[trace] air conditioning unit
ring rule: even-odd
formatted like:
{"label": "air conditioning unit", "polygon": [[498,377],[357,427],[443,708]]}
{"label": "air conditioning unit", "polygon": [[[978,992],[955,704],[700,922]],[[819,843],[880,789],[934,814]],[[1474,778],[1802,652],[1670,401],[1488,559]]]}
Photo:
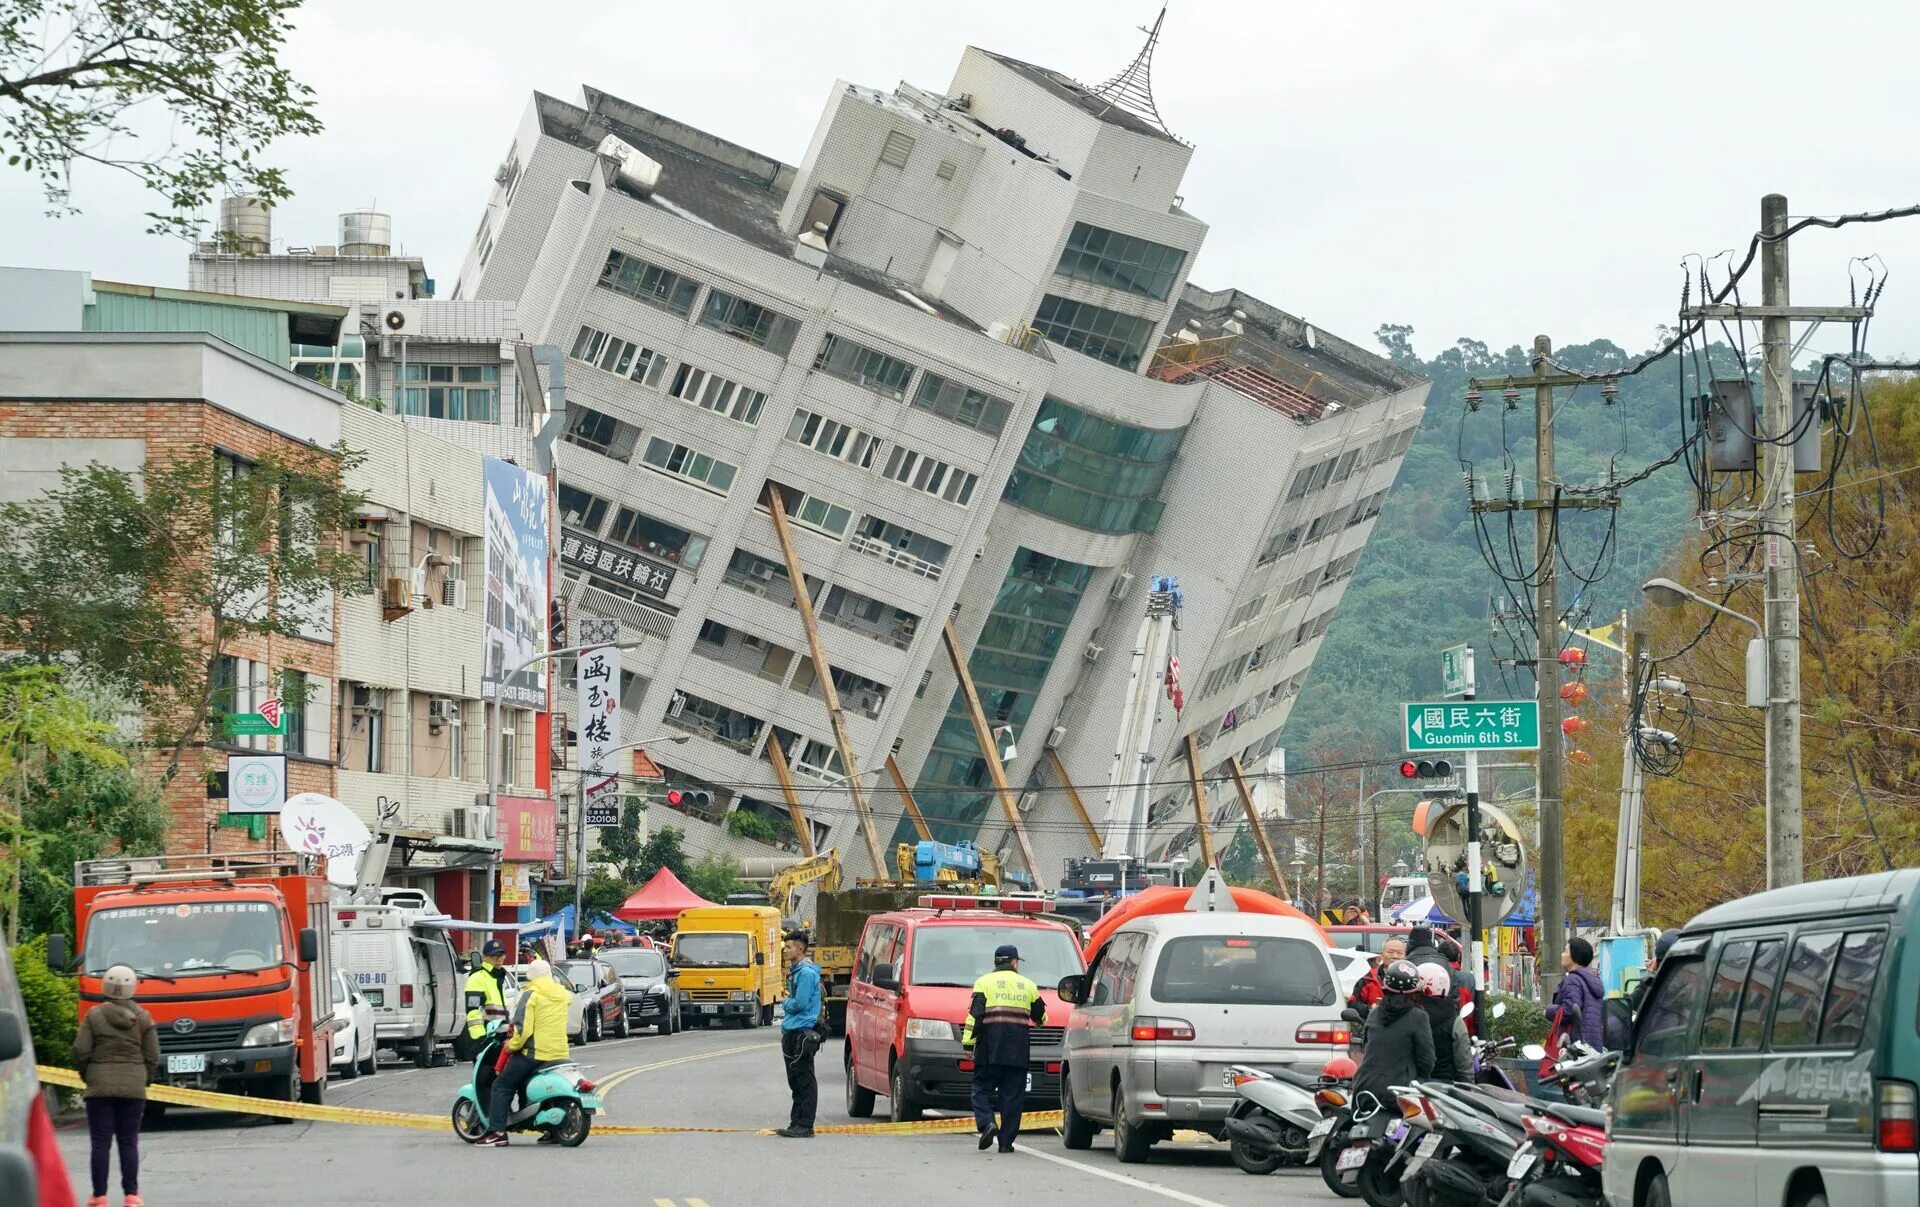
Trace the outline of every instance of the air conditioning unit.
{"label": "air conditioning unit", "polygon": [[467,584],[461,576],[461,561],[454,559],[448,569],[447,576],[440,585],[439,600],[440,605],[464,610],[467,606]]}
{"label": "air conditioning unit", "polygon": [[384,710],[374,689],[367,685],[353,685],[351,692],[350,710],[352,715],[359,716],[382,713]]}
{"label": "air conditioning unit", "polygon": [[421,334],[422,324],[422,307],[407,305],[389,305],[382,310],[379,322],[381,333],[391,336],[417,336]]}
{"label": "air conditioning unit", "polygon": [[686,701],[685,694],[677,691],[672,695],[666,711],[666,717],[679,717],[684,709]]}
{"label": "air conditioning unit", "polygon": [[459,806],[449,810],[449,828],[451,837],[479,840],[489,839],[488,810],[484,805],[471,806]]}
{"label": "air conditioning unit", "polygon": [[412,608],[408,580],[401,577],[387,577],[385,581],[385,586],[383,598],[386,607],[405,610]]}
{"label": "air conditioning unit", "polygon": [[1046,749],[1056,749],[1063,744],[1068,732],[1066,725],[1056,725],[1052,729],[1045,743]]}
{"label": "air conditioning unit", "polygon": [[496,170],[493,179],[495,184],[504,186],[510,177],[512,169],[511,161],[504,161]]}
{"label": "air conditioning unit", "polygon": [[427,579],[425,567],[420,567],[411,571],[410,580],[410,594],[412,598],[419,601],[424,607],[431,607],[434,603],[427,590]]}
{"label": "air conditioning unit", "polygon": [[456,725],[460,724],[461,714],[459,704],[453,699],[442,697],[429,697],[428,718],[430,726],[436,733],[441,725],[450,723]]}
{"label": "air conditioning unit", "polygon": [[1116,600],[1124,599],[1130,590],[1134,577],[1132,572],[1122,570],[1112,581],[1109,592],[1111,599]]}
{"label": "air conditioning unit", "polygon": [[1104,651],[1104,647],[1094,642],[1089,641],[1083,651],[1083,659],[1090,663],[1097,661]]}

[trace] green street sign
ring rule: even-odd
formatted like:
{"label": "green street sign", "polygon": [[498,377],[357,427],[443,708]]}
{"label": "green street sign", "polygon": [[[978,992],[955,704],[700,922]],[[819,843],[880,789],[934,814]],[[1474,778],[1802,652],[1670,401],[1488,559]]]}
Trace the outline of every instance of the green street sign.
{"label": "green street sign", "polygon": [[1540,748],[1540,712],[1537,701],[1473,701],[1404,703],[1405,749],[1410,753],[1480,750],[1526,751]]}
{"label": "green street sign", "polygon": [[265,716],[259,713],[237,713],[227,715],[227,732],[233,736],[283,736],[285,732],[285,721],[283,713],[279,724],[270,723]]}
{"label": "green street sign", "polygon": [[1443,694],[1450,697],[1464,695],[1473,690],[1472,680],[1472,651],[1470,645],[1462,644],[1442,650],[1443,676]]}

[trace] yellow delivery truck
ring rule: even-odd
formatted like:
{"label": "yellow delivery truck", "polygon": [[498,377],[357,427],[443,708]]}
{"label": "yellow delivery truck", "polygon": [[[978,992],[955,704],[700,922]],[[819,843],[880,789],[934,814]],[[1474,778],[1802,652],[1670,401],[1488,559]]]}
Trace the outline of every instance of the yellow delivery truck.
{"label": "yellow delivery truck", "polygon": [[747,1028],[772,1024],[775,1006],[784,996],[785,970],[781,952],[781,912],[773,907],[748,905],[721,905],[690,908],[679,915],[672,953],[680,994],[683,1026],[738,1018]]}

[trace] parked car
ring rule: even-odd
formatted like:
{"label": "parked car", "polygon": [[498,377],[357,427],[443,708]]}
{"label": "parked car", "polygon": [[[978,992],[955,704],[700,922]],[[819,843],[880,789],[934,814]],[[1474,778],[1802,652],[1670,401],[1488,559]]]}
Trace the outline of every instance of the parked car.
{"label": "parked car", "polygon": [[1374,955],[1362,949],[1337,947],[1328,951],[1341,1001],[1346,1001],[1373,965]]}
{"label": "parked car", "polygon": [[1294,917],[1233,912],[1148,915],[1129,920],[1107,939],[1087,973],[1060,981],[1061,999],[1074,1003],[1065,1040],[1066,1069],[1062,1079],[1063,1138],[1066,1148],[1086,1149],[1097,1130],[1112,1127],[1119,1161],[1144,1162],[1154,1142],[1169,1139],[1177,1127],[1205,1131],[1219,1138],[1238,1095],[1229,1071],[1237,1064],[1317,1074],[1328,1058],[1344,1052],[1351,1038],[1325,940],[1316,924]]}
{"label": "parked car", "polygon": [[584,1033],[582,1042],[591,1042],[611,1035],[625,1039],[630,1033],[625,990],[619,974],[602,958],[564,960],[555,971],[563,971],[576,990],[587,994],[588,1000],[584,1014]]}
{"label": "parked car", "polygon": [[371,1004],[351,983],[343,970],[336,970],[331,980],[333,1014],[343,1025],[333,1033],[330,1068],[343,1079],[352,1079],[364,1074],[371,1075],[377,1071],[377,1042],[376,1025]]}
{"label": "parked car", "polygon": [[663,952],[649,948],[631,947],[602,951],[600,958],[613,968],[623,987],[628,1027],[653,1026],[661,1034],[677,1033],[681,1028],[681,1003],[677,985],[678,971],[670,967]]}
{"label": "parked car", "polygon": [[1920,1199],[1920,1038],[1914,1010],[1920,972],[1920,868],[1780,888],[1713,907],[1691,920],[1660,964],[1613,1085],[1603,1180],[1607,1201],[1619,1207],[1712,1203],[1730,1207],[1913,1204]]}

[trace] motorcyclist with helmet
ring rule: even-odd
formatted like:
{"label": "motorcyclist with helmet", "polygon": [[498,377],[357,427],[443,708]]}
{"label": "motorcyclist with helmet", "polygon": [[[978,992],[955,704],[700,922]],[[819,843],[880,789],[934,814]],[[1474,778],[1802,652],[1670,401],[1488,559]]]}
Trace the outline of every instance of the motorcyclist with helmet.
{"label": "motorcyclist with helmet", "polygon": [[1423,985],[1418,968],[1407,960],[1397,960],[1380,975],[1384,997],[1368,1016],[1366,1045],[1353,1082],[1353,1098],[1368,1092],[1382,1105],[1392,1104],[1391,1087],[1432,1075],[1435,1064],[1435,1043],[1428,1014],[1415,1003]]}
{"label": "motorcyclist with helmet", "polygon": [[1427,1014],[1435,1050],[1433,1077],[1443,1081],[1471,1081],[1473,1070],[1470,1042],[1453,989],[1450,971],[1442,965],[1430,963],[1416,967],[1421,984],[1420,1006]]}

